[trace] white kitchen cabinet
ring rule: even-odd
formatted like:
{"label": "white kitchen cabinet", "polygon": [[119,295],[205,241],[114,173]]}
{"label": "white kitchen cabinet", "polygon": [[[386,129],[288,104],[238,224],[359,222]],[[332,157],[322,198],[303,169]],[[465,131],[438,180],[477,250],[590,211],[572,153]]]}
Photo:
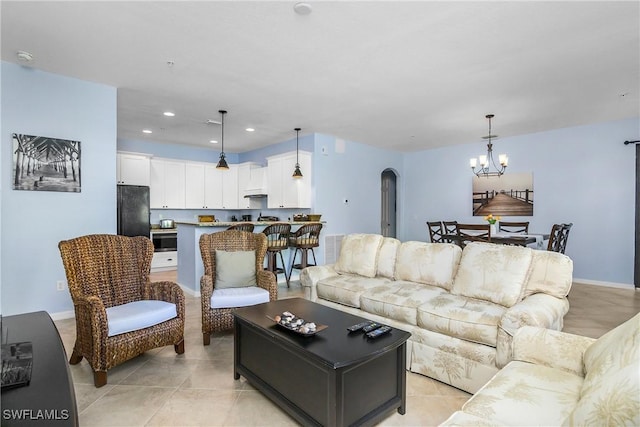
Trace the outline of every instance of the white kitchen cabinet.
{"label": "white kitchen cabinet", "polygon": [[151,265],[151,271],[155,272],[158,271],[173,270],[177,268],[178,256],[177,251],[169,251],[165,252],[154,252]]}
{"label": "white kitchen cabinet", "polygon": [[231,164],[229,170],[217,170],[214,163],[186,162],[185,167],[186,184],[185,191],[185,208],[190,209],[238,209],[238,167]]}
{"label": "white kitchen cabinet", "polygon": [[239,209],[238,200],[238,165],[229,165],[229,170],[217,170],[221,177],[222,199],[222,209]]}
{"label": "white kitchen cabinet", "polygon": [[142,155],[125,153],[117,153],[117,170],[116,174],[117,178],[117,184],[126,185],[131,185],[150,186],[150,157]]}
{"label": "white kitchen cabinet", "polygon": [[216,168],[216,164],[208,164],[204,166],[204,203],[207,208],[212,209],[222,209],[223,205],[223,191],[222,172]]}
{"label": "white kitchen cabinet", "polygon": [[205,164],[199,163],[187,162],[185,165],[185,208],[190,209],[198,209],[207,208],[205,201]]}
{"label": "white kitchen cabinet", "polygon": [[312,175],[311,164],[311,153],[305,152],[299,152],[299,162],[303,177],[299,179],[294,179],[292,175],[295,168],[296,160],[296,153],[292,152],[284,155],[269,157],[267,169],[268,208],[311,208],[311,181]]}
{"label": "white kitchen cabinet", "polygon": [[150,163],[150,202],[151,208],[163,208],[180,209],[185,208],[185,162],[176,161],[164,159],[152,159]]}

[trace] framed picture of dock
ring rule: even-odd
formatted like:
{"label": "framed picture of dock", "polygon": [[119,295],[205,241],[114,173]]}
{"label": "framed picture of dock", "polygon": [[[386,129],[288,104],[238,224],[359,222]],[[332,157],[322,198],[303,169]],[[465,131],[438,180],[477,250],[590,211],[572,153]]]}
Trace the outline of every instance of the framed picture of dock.
{"label": "framed picture of dock", "polygon": [[480,177],[474,176],[472,186],[472,204],[474,216],[485,216],[489,214],[504,216],[533,216],[534,197],[533,182],[533,173],[506,173],[502,176]]}
{"label": "framed picture of dock", "polygon": [[81,156],[80,141],[76,141],[49,137],[12,133],[13,145],[13,169],[12,178],[14,190],[73,192],[81,192]]}

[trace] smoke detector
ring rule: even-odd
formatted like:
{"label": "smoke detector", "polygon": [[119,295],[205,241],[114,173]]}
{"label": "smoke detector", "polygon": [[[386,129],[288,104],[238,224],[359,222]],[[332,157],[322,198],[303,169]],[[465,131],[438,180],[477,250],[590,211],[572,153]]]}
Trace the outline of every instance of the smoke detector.
{"label": "smoke detector", "polygon": [[30,62],[33,60],[33,56],[31,53],[24,51],[18,51],[17,53],[17,57],[19,61],[24,62]]}
{"label": "smoke detector", "polygon": [[312,12],[312,8],[310,4],[305,2],[299,2],[294,5],[294,10],[297,14],[302,15],[307,15],[311,13]]}

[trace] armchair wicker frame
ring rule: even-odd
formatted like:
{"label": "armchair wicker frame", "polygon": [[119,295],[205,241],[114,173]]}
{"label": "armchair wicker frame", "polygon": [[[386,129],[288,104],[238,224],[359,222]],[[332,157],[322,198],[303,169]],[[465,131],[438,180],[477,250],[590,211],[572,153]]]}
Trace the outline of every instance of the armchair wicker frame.
{"label": "armchair wicker frame", "polygon": [[216,271],[215,250],[236,251],[256,251],[256,282],[258,287],[265,289],[269,292],[269,301],[277,300],[277,284],[275,275],[269,271],[263,270],[264,259],[267,249],[267,238],[264,234],[237,230],[226,230],[221,232],[200,235],[199,245],[204,268],[204,274],[201,279],[200,284],[202,316],[202,323],[203,345],[210,345],[211,333],[231,329],[235,326],[232,312],[235,308],[211,308],[211,297],[215,288]]}
{"label": "armchair wicker frame", "polygon": [[[149,275],[154,246],[149,238],[101,234],[94,234],[59,242],[59,247],[75,311],[76,327],[76,340],[69,363],[76,364],[86,357],[94,373],[94,383],[97,388],[106,384],[108,370],[151,349],[173,344],[177,354],[184,354],[184,333],[185,303],[183,290],[175,282],[163,281],[150,283]],[[177,317],[149,327],[108,337],[107,308],[141,300],[160,300],[176,304]]]}

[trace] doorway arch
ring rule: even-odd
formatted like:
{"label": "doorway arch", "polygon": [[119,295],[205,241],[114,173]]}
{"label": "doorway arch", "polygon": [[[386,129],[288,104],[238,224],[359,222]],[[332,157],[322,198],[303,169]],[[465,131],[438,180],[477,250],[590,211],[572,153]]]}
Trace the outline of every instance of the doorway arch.
{"label": "doorway arch", "polygon": [[385,237],[391,237],[395,238],[397,235],[397,175],[395,171],[387,167],[381,174],[381,234]]}

